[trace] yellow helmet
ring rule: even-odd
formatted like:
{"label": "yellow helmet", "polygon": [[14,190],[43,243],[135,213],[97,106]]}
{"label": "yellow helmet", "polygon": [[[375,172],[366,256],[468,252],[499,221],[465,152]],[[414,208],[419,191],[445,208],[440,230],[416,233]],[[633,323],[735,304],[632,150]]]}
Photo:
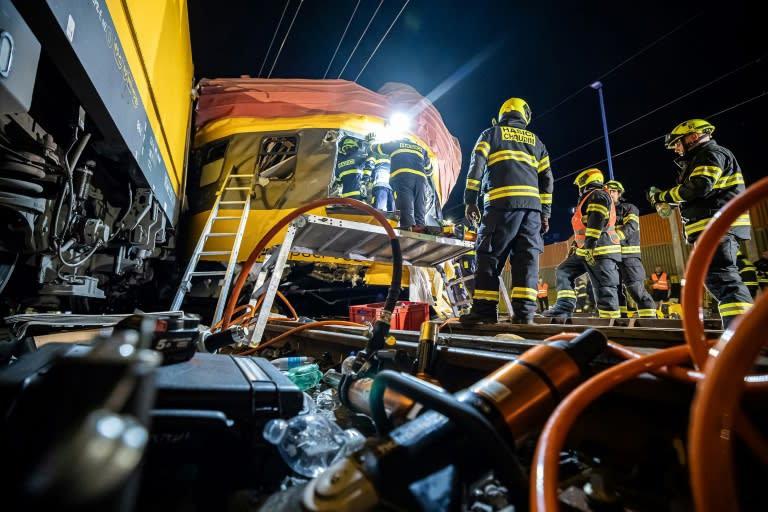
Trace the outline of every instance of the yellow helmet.
{"label": "yellow helmet", "polygon": [[499,111],[498,115],[498,119],[500,122],[504,115],[512,111],[520,113],[526,125],[531,121],[531,110],[526,101],[520,98],[511,98],[504,102]]}
{"label": "yellow helmet", "polygon": [[589,184],[595,182],[604,183],[604,177],[602,171],[596,168],[591,168],[583,171],[578,174],[573,183],[579,187],[580,189],[583,188]]}
{"label": "yellow helmet", "polygon": [[665,135],[665,147],[668,149],[674,149],[675,143],[689,133],[697,133],[711,135],[715,129],[714,125],[703,119],[691,119],[677,125],[669,134]]}
{"label": "yellow helmet", "polygon": [[610,180],[604,184],[607,189],[614,190],[618,191],[623,194],[625,190],[623,186],[619,181],[615,180]]}

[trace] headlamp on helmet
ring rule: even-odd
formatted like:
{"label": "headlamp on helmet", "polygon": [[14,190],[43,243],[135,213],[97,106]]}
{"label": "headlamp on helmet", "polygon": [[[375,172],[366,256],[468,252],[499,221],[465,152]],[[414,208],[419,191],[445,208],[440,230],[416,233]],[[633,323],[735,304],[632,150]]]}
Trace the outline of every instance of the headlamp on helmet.
{"label": "headlamp on helmet", "polygon": [[498,121],[501,121],[504,116],[510,112],[514,111],[519,113],[526,125],[530,122],[532,113],[530,108],[526,101],[520,98],[511,98],[504,102],[499,111],[498,117]]}
{"label": "headlamp on helmet", "polygon": [[711,135],[715,129],[714,125],[703,119],[691,119],[677,125],[669,134],[665,135],[665,147],[668,149],[674,149],[676,142],[691,133],[698,133],[704,135]]}
{"label": "headlamp on helmet", "polygon": [[602,171],[596,168],[591,168],[585,170],[578,174],[573,183],[579,187],[580,189],[585,187],[591,183],[597,183],[601,184],[604,183],[604,177]]}

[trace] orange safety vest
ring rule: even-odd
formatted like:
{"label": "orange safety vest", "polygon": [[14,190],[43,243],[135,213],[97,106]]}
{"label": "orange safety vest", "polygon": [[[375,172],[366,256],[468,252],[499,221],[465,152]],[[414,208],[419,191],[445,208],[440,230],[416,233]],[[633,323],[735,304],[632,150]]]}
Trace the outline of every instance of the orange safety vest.
{"label": "orange safety vest", "polygon": [[660,277],[655,273],[651,274],[651,278],[653,282],[652,289],[658,290],[665,291],[669,290],[669,282],[667,278],[667,272],[662,272]]}
{"label": "orange safety vest", "polygon": [[538,285],[538,293],[537,297],[540,298],[544,298],[548,296],[548,283],[544,282],[544,283]]}
{"label": "orange safety vest", "polygon": [[[585,245],[586,235],[586,226],[583,221],[584,218],[581,213],[583,205],[587,199],[597,188],[584,196],[576,208],[571,220],[575,240],[577,247],[581,248]],[[620,245],[620,240],[615,230],[616,214],[615,205],[611,202],[608,224],[605,231],[609,236],[613,244]]]}

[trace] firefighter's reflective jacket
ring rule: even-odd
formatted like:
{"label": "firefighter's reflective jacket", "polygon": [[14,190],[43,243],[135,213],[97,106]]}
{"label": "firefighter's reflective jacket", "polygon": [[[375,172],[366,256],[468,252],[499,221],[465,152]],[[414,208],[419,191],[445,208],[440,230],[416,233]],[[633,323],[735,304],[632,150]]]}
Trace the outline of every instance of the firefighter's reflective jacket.
{"label": "firefighter's reflective jacket", "polygon": [[620,202],[616,207],[616,232],[621,242],[621,253],[623,259],[634,257],[641,258],[640,235],[640,225],[639,210],[635,205],[625,202]]}
{"label": "firefighter's reflective jacket", "polygon": [[488,128],[482,132],[474,148],[469,167],[464,196],[464,204],[476,204],[481,191],[482,181],[484,205],[504,210],[523,208],[541,211],[546,218],[551,214],[553,179],[548,152],[545,146],[537,135],[525,129],[525,125],[522,120],[512,117],[499,125]]}
{"label": "firefighter's reflective jacket", "polygon": [[342,184],[342,197],[349,197],[357,199],[361,198],[361,187],[367,155],[364,150],[354,150],[346,154],[338,153],[336,165],[334,173],[335,180]]}
{"label": "firefighter's reflective jacket", "polygon": [[408,173],[427,178],[431,176],[432,167],[426,150],[418,144],[406,139],[385,143],[372,145],[372,155],[376,158],[389,157],[390,161],[390,180],[404,174]]}
{"label": "firefighter's reflective jacket", "polygon": [[604,190],[597,188],[585,191],[572,217],[572,224],[576,246],[580,249],[593,249],[593,254],[596,259],[601,257],[621,260],[621,249],[620,240],[615,230],[616,216],[616,210],[610,195]]}
{"label": "firefighter's reflective jacket", "polygon": [[[675,160],[681,170],[679,176],[678,185],[659,194],[658,199],[663,202],[681,203],[680,208],[684,223],[684,230],[689,242],[694,242],[715,214],[722,207],[730,200],[745,190],[744,179],[739,164],[730,150],[719,145],[712,139],[693,148],[685,155]],[[748,212],[737,217],[729,232],[742,239],[750,239],[750,220]]]}

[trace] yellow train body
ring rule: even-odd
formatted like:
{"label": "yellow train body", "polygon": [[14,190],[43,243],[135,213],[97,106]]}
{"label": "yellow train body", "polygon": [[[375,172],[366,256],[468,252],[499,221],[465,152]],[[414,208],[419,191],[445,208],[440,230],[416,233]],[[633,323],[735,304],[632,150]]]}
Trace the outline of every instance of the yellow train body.
{"label": "yellow train body", "polygon": [[183,188],[191,110],[191,92],[193,85],[193,68],[186,0],[170,0],[159,2],[149,2],[145,0],[105,0],[127,62],[134,79],[137,91],[144,105],[149,124],[158,140],[158,149],[167,169],[174,192],[178,195]]}

